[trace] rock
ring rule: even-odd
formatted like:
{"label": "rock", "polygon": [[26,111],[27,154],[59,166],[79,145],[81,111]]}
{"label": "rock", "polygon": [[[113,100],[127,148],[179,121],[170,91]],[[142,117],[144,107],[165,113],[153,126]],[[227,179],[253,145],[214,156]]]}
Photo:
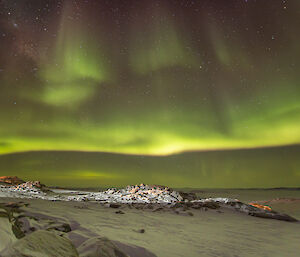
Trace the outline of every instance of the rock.
{"label": "rock", "polygon": [[177,201],[182,201],[183,199],[179,193],[175,191],[172,191],[170,194],[170,196],[174,197]]}
{"label": "rock", "polygon": [[154,205],[152,204],[145,204],[144,209],[154,210],[152,209],[154,209]]}
{"label": "rock", "polygon": [[0,178],[0,182],[5,183],[11,185],[16,185],[21,184],[26,182],[16,176],[3,176],[1,177]]}
{"label": "rock", "polygon": [[102,192],[88,192],[78,191],[67,194],[54,195],[53,193],[47,194],[51,191],[38,181],[30,181],[16,186],[7,187],[0,185],[0,193],[6,197],[26,198],[30,199],[35,198],[46,200],[57,201],[59,200],[64,201],[96,201],[110,204],[110,208],[119,208],[120,204],[144,204],[142,210],[145,206],[145,204],[172,204],[184,200],[179,193],[167,187],[154,185],[154,186],[141,184],[139,185],[131,186],[121,189],[112,188]]}
{"label": "rock", "polygon": [[119,211],[114,212],[117,214],[125,214],[123,211],[119,210]]}
{"label": "rock", "polygon": [[[9,245],[10,245],[15,241],[17,241],[17,239],[13,233],[11,224],[7,218],[2,218],[2,216],[0,216],[0,252],[4,249]],[[1,257],[1,253],[0,255]]]}
{"label": "rock", "polygon": [[16,190],[20,189],[21,190],[28,190],[32,189],[34,190],[38,189],[44,191],[49,191],[43,183],[42,185],[40,181],[30,181],[20,184],[16,185],[15,188]]}
{"label": "rock", "polygon": [[13,221],[12,226],[12,231],[17,239],[21,239],[21,238],[25,237],[25,233],[24,232],[21,228],[21,225],[19,221],[18,220],[14,220],[16,221]]}
{"label": "rock", "polygon": [[216,209],[220,208],[220,205],[218,203],[214,202],[207,202],[203,204],[203,207],[206,207],[210,209]]}
{"label": "rock", "polygon": [[142,247],[134,245],[126,244],[117,241],[113,241],[116,246],[125,253],[131,257],[157,257],[157,256],[146,249]]}
{"label": "rock", "polygon": [[78,247],[78,251],[80,255],[80,257],[129,257],[129,256],[117,247],[115,243],[112,242],[112,241],[105,237],[96,237],[98,238],[93,238],[89,239],[84,242]]}
{"label": "rock", "polygon": [[193,201],[191,200],[196,200],[197,198],[196,194],[192,192],[186,192],[180,191],[178,192],[183,199],[184,200]]}
{"label": "rock", "polygon": [[110,203],[109,207],[112,208],[119,208],[122,206],[120,204],[114,203]]}
{"label": "rock", "polygon": [[220,208],[220,205],[218,203],[211,200],[206,201],[200,202],[198,201],[186,203],[184,203],[185,205],[194,209],[199,209],[203,208],[216,209]]}
{"label": "rock", "polygon": [[298,222],[298,220],[286,214],[282,214],[274,211],[269,208],[264,208],[264,205],[262,209],[261,206],[257,207],[252,205],[243,203],[236,199],[224,198],[208,198],[206,199],[201,199],[193,201],[194,204],[202,204],[209,208],[213,207],[214,208],[212,204],[217,204],[216,208],[224,207],[226,208],[233,209],[240,212],[245,213],[252,216],[263,218],[267,218],[280,220],[292,222]]}
{"label": "rock", "polygon": [[40,231],[36,231],[25,237],[15,242],[7,248],[2,251],[0,255],[3,257],[42,257],[40,256],[47,257],[51,257],[55,256],[60,257],[79,257],[76,249],[69,239],[62,237],[53,232],[41,230]]}
{"label": "rock", "polygon": [[2,204],[1,202],[1,205],[5,206],[3,207],[12,208],[16,208],[16,209],[21,207],[25,205],[21,202],[9,202],[8,203],[4,203]]}
{"label": "rock", "polygon": [[54,231],[66,233],[72,231],[71,226],[63,219],[55,217],[44,215],[39,218],[39,217],[34,216],[34,214],[27,212],[19,216],[16,216],[16,219],[19,223],[19,227],[22,232],[26,235],[30,234],[33,232],[31,231],[41,230]]}
{"label": "rock", "polygon": [[8,221],[11,225],[11,230],[17,239],[19,239],[25,236],[25,234],[21,227],[22,224],[21,223],[18,218],[18,215],[15,215],[15,213],[18,214],[22,212],[23,211],[19,209],[21,205],[17,203],[13,202],[9,202],[11,203],[0,203],[0,217],[7,218]]}
{"label": "rock", "polygon": [[6,218],[11,225],[11,229],[17,239],[24,237],[24,236],[32,233],[33,231],[40,230],[57,231],[67,233],[71,231],[71,227],[64,219],[50,216],[42,214],[31,213],[24,209],[19,208],[27,205],[21,202],[19,203],[12,202],[8,203],[0,203],[0,217]]}
{"label": "rock", "polygon": [[297,222],[298,220],[286,214],[282,214],[271,212],[249,212],[249,215],[262,218],[276,219],[279,220],[291,222]]}
{"label": "rock", "polygon": [[61,224],[58,224],[54,226],[49,227],[47,230],[49,231],[54,230],[62,232],[67,233],[71,231],[71,228],[69,224],[65,223]]}
{"label": "rock", "polygon": [[153,212],[156,212],[164,210],[162,207],[158,207],[154,209],[153,208]]}

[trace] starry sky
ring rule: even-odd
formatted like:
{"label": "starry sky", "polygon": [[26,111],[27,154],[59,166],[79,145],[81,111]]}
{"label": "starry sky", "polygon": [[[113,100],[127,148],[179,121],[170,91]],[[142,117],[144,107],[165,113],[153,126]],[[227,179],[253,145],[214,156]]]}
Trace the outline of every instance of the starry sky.
{"label": "starry sky", "polygon": [[42,179],[44,183],[67,185],[105,185],[147,182],[186,187],[249,187],[296,186],[300,184],[300,165],[298,160],[300,155],[300,77],[299,73],[300,53],[299,17],[300,2],[296,0],[231,0],[165,1],[129,0],[125,1],[107,0],[0,0],[0,173],[8,172],[30,179]]}

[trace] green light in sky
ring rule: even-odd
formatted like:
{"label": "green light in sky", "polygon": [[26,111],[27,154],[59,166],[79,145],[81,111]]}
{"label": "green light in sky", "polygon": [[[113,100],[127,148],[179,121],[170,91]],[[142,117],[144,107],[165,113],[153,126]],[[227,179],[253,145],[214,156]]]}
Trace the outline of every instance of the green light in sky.
{"label": "green light in sky", "polygon": [[149,72],[156,71],[161,69],[179,66],[191,66],[195,64],[195,60],[193,55],[190,51],[191,49],[184,47],[184,41],[177,31],[169,14],[160,10],[155,10],[151,12],[152,18],[152,22],[149,24],[143,24],[143,22],[132,25],[132,34],[130,46],[131,51],[130,54],[130,64],[134,71],[141,74],[146,74]]}
{"label": "green light in sky", "polygon": [[103,59],[105,58],[98,43],[98,46],[93,39],[93,34],[88,32],[88,26],[82,21],[75,21],[69,18],[72,12],[72,8],[70,4],[66,4],[59,28],[57,40],[54,51],[55,52],[53,60],[48,64],[45,67],[41,75],[46,84],[42,99],[47,103],[55,105],[70,105],[79,103],[87,99],[93,94],[97,85],[106,80],[108,80],[109,74],[107,68]]}
{"label": "green light in sky", "polygon": [[[275,40],[263,38],[266,34],[257,36],[257,30],[250,27],[251,19],[232,21],[223,23],[217,15],[195,17],[190,28],[177,10],[175,17],[171,15],[171,8],[157,8],[151,5],[140,12],[133,11],[132,18],[117,26],[109,17],[100,17],[89,9],[82,11],[80,19],[71,19],[74,7],[70,1],[66,1],[58,26],[53,26],[52,32],[58,36],[42,43],[48,46],[48,58],[30,59],[33,53],[14,59],[8,56],[6,78],[1,78],[1,120],[4,126],[0,126],[0,153],[6,153],[36,150],[63,150],[98,151],[130,154],[167,155],[186,151],[199,150],[250,148],[299,144],[300,140],[299,95],[299,75],[296,70],[299,53],[295,48],[299,40],[292,26],[285,26],[287,31]],[[274,23],[277,13],[264,22],[281,29],[283,25]],[[26,71],[28,65],[30,69],[38,66],[37,74]],[[290,35],[296,38],[292,43],[289,39]],[[231,18],[230,9],[226,15]],[[126,33],[119,33],[121,27]],[[25,65],[16,66],[19,61]],[[247,25],[248,31],[242,29]],[[285,20],[285,24],[293,23]]]}

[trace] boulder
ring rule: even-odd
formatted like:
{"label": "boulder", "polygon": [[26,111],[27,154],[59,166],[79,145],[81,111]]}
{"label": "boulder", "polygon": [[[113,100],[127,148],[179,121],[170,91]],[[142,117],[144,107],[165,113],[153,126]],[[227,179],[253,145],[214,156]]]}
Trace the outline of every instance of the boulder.
{"label": "boulder", "polygon": [[69,239],[64,237],[60,236],[54,232],[45,231],[41,230],[31,233],[31,234],[20,239],[7,248],[3,250],[0,254],[3,257],[12,257],[10,256],[19,257],[54,257],[52,256],[61,257],[79,257],[76,249]]}
{"label": "boulder", "polygon": [[105,237],[96,237],[98,238],[93,238],[89,239],[84,242],[79,246],[78,251],[81,257],[129,257],[129,256],[119,249],[112,241]]}

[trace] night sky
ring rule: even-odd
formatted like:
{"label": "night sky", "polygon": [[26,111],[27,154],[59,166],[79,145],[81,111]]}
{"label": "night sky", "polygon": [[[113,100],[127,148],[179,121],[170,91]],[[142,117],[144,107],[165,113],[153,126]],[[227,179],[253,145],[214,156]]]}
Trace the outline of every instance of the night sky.
{"label": "night sky", "polygon": [[148,183],[157,183],[180,187],[251,187],[300,186],[300,32],[300,0],[226,0],[170,1],[138,0],[132,1],[92,0],[0,0],[0,175],[17,175],[30,179],[39,179],[46,183],[73,186],[120,185],[143,182]]}

